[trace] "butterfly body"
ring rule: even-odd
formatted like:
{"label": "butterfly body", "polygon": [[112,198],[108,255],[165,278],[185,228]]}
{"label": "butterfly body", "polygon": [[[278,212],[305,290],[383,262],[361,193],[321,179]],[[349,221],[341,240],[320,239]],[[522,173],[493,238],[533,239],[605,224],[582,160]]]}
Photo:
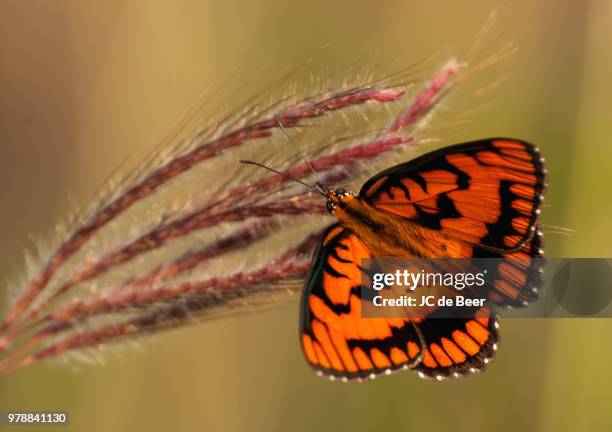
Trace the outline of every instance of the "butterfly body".
{"label": "butterfly body", "polygon": [[396,258],[406,258],[444,256],[450,258],[460,258],[466,256],[468,245],[463,242],[455,240],[437,231],[422,226],[393,213],[378,209],[365,198],[350,192],[341,191],[329,191],[327,195],[328,202],[327,207],[344,228],[354,233],[368,246],[374,257],[379,258],[389,257]]}
{"label": "butterfly body", "polygon": [[539,263],[528,261],[542,256],[538,219],[546,178],[543,161],[537,149],[530,144],[515,139],[495,138],[446,147],[384,171],[367,181],[357,195],[340,189],[326,191],[327,208],[339,221],[326,230],[315,253],[302,298],[300,326],[301,345],[307,360],[316,370],[333,378],[359,379],[411,368],[421,376],[439,379],[483,370],[494,354],[498,343],[496,313],[489,307],[474,307],[466,318],[438,318],[433,308],[416,317],[362,318],[360,293],[362,260],[388,258],[503,258],[509,260],[494,273],[494,287],[487,295],[491,304],[505,306],[523,306],[536,298],[541,279],[527,279],[526,274],[539,274]]}

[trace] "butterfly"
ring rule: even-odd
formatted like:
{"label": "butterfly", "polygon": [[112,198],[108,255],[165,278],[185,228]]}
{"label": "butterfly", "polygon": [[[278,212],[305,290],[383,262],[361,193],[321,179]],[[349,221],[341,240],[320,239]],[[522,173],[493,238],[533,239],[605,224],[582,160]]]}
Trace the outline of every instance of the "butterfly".
{"label": "butterfly", "polygon": [[482,371],[494,356],[499,342],[497,316],[492,306],[474,307],[462,318],[437,318],[432,315],[409,318],[363,318],[360,295],[362,260],[385,257],[465,258],[509,258],[497,266],[487,297],[491,305],[521,307],[537,299],[541,280],[540,271],[541,261],[528,258],[543,258],[542,239],[538,221],[546,184],[544,161],[536,147],[524,141],[508,138],[491,138],[446,147],[383,171],[368,180],[357,195],[338,188],[325,190],[327,210],[339,220],[326,229],[314,254],[301,300],[300,341],[307,362],[321,374],[344,381],[368,378],[410,368],[421,376],[440,380]]}

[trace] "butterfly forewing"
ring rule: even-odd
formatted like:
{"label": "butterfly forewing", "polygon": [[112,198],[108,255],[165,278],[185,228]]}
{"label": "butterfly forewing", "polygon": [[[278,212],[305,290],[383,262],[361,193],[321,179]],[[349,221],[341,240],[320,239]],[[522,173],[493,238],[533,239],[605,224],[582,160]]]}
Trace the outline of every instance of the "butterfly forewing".
{"label": "butterfly forewing", "polygon": [[[537,299],[537,292],[542,284],[541,269],[543,265],[542,236],[538,229],[538,220],[546,182],[546,173],[540,153],[533,145],[516,139],[498,138],[477,141],[446,147],[381,172],[365,183],[359,194],[381,210],[391,212],[443,235],[438,236],[441,243],[447,242],[445,236],[465,242],[471,247],[459,249],[466,252],[464,258],[492,258],[505,259],[490,278],[489,291],[485,293],[493,303],[499,306],[521,307]],[[446,258],[441,255],[434,258]]]}
{"label": "butterfly forewing", "polygon": [[410,219],[425,227],[439,231],[453,237],[490,250],[505,251],[516,251],[531,239],[537,221],[546,179],[541,156],[535,147],[523,141],[502,138],[477,141],[443,148],[382,172],[365,183],[360,192],[360,196],[382,209]]}
{"label": "butterfly forewing", "polygon": [[348,379],[363,378],[391,371],[414,366],[421,358],[421,341],[413,323],[408,318],[362,318],[360,294],[362,282],[361,269],[362,260],[372,258],[367,246],[352,232],[336,224],[327,229],[314,256],[301,304],[301,342],[304,353],[309,363],[316,369],[328,375]]}

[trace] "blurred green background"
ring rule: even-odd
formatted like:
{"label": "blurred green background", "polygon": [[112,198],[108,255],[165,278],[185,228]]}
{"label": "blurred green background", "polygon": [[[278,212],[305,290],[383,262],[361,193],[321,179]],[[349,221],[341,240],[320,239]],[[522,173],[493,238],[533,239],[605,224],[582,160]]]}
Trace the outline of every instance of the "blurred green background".
{"label": "blurred green background", "polygon": [[[486,95],[487,108],[471,116],[472,122],[459,128],[460,139],[503,135],[520,137],[538,144],[547,158],[551,184],[543,214],[543,223],[576,229],[575,235],[546,235],[548,257],[612,257],[611,143],[612,5],[608,0],[482,1],[282,1],[272,0],[160,1],[0,0],[0,273],[13,281],[23,267],[21,254],[30,233],[45,236],[78,203],[83,203],[132,148],[155,144],[205,88],[220,85],[249,94],[261,87],[253,68],[280,70],[312,57],[311,71],[336,72],[360,60],[366,69],[370,55],[389,63],[382,68],[389,73],[440,52],[442,59],[468,51],[493,9],[501,6],[502,42],[514,41],[520,50],[488,73],[506,75],[508,79]],[[608,430],[612,427],[610,363],[612,320],[579,319],[569,320],[506,319],[501,322],[503,342],[497,359],[485,374],[441,383],[421,380],[409,372],[361,384],[338,384],[316,377],[303,361],[296,334],[298,312],[296,303],[275,311],[222,320],[175,331],[140,342],[139,349],[110,350],[104,366],[81,366],[77,372],[56,363],[41,363],[0,378],[0,409],[58,409],[72,412],[71,431],[155,431],[182,430],[321,431],[354,430],[555,431]],[[464,110],[467,104],[451,98],[448,110]]]}

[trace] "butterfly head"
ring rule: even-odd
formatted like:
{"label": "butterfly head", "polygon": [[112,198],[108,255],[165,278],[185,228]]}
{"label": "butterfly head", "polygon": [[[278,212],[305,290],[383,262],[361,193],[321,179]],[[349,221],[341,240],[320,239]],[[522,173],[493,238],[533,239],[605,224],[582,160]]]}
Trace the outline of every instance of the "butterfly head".
{"label": "butterfly head", "polygon": [[332,190],[328,189],[325,194],[327,199],[327,203],[326,207],[329,213],[334,214],[338,207],[342,208],[349,204],[353,200],[356,198],[354,193],[341,188]]}

